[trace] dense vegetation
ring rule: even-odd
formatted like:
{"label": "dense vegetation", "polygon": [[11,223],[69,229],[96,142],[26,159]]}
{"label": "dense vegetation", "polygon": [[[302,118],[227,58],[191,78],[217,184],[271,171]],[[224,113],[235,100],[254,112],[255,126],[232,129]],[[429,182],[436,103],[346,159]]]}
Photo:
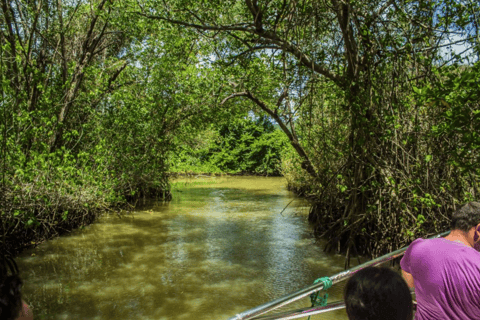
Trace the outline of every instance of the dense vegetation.
{"label": "dense vegetation", "polygon": [[[0,129],[2,133],[1,240],[7,250],[14,250],[13,239],[38,240],[91,221],[99,211],[121,205],[142,195],[169,197],[167,171],[279,173],[279,162],[291,188],[315,201],[309,216],[319,235],[328,239],[330,247],[347,251],[347,262],[352,251],[375,256],[404,245],[414,237],[444,231],[448,226],[448,217],[456,205],[479,196],[479,109],[480,47],[478,3],[448,0],[424,1],[304,1],[276,0],[262,3],[256,0],[234,1],[148,1],[19,1],[1,0],[0,17],[1,104]],[[451,51],[452,44],[464,48],[461,54]]]}
{"label": "dense vegetation", "polygon": [[1,240],[3,249],[12,253],[31,243],[91,222],[99,212],[119,206],[142,195],[168,197],[167,154],[172,148],[172,141],[181,125],[195,127],[195,123],[203,121],[202,117],[212,117],[202,90],[209,72],[202,73],[196,66],[199,62],[197,53],[202,44],[190,46],[191,35],[182,40],[182,30],[163,28],[159,24],[138,25],[117,1],[74,1],[67,4],[60,1],[2,1],[1,12],[0,52],[1,70],[1,97],[0,129],[2,133],[1,150]]}
{"label": "dense vegetation", "polygon": [[268,117],[263,116],[253,119],[248,115],[243,118],[233,118],[220,125],[215,125],[204,131],[197,133],[196,137],[178,145],[176,150],[172,154],[170,161],[171,166],[170,170],[174,172],[248,174],[275,176],[281,175],[281,154],[287,149],[288,141],[283,133],[273,125]]}

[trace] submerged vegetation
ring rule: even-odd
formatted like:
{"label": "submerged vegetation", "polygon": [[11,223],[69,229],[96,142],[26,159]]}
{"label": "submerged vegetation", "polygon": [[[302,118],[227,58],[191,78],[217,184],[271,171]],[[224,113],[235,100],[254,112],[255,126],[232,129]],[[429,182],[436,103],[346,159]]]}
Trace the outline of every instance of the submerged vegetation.
{"label": "submerged vegetation", "polygon": [[0,41],[1,107],[1,243],[11,254],[29,244],[92,221],[102,211],[123,205],[142,196],[169,198],[168,172],[216,172],[284,175],[293,190],[314,200],[309,219],[315,226],[317,235],[329,240],[328,246],[347,253],[347,265],[352,252],[375,256],[407,244],[412,238],[446,230],[449,215],[457,204],[479,197],[479,184],[480,64],[478,3],[446,0],[426,1],[268,1],[208,1],[199,6],[197,1],[62,1],[24,2],[2,0]]}

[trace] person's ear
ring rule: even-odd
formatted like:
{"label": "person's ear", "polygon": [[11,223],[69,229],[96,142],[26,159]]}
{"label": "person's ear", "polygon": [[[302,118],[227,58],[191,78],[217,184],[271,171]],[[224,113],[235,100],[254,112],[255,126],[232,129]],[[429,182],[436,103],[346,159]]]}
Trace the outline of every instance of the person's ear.
{"label": "person's ear", "polygon": [[475,232],[474,230],[474,235],[473,239],[475,243],[476,242],[479,240],[480,236],[479,237],[480,229],[480,222],[476,227]]}

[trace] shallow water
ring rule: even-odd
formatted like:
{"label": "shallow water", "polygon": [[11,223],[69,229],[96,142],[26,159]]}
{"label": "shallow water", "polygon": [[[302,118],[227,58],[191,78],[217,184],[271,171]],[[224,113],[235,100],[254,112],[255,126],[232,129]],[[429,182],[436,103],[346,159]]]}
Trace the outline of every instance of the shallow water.
{"label": "shallow water", "polygon": [[[344,257],[334,254],[324,254],[321,243],[315,243],[307,221],[308,204],[286,190],[284,178],[242,177],[213,178],[203,177],[174,182],[173,199],[170,203],[148,202],[131,214],[120,219],[117,215],[105,215],[89,226],[45,243],[22,254],[17,260],[24,283],[24,299],[33,306],[37,319],[227,319],[238,313],[310,285],[316,278],[335,274],[343,270]],[[347,319],[344,311],[340,310],[311,319]],[[335,286],[329,290],[329,302],[341,300],[342,286]],[[278,311],[309,306],[308,298]]]}

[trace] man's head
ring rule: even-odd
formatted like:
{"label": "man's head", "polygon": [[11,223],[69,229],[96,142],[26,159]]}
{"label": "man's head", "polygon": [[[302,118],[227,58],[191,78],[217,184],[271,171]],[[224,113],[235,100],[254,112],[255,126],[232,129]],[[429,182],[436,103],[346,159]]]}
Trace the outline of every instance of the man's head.
{"label": "man's head", "polygon": [[465,234],[467,240],[472,246],[478,250],[480,250],[480,203],[476,202],[469,202],[454,212],[452,217],[451,226],[452,231],[454,230],[458,230]]}
{"label": "man's head", "polygon": [[397,320],[412,320],[413,307],[412,298],[408,286],[402,277],[394,271],[388,268],[384,267],[379,268],[375,267],[369,267],[355,273],[348,281],[345,288],[345,301],[347,313],[350,320],[382,320],[386,319]]}

